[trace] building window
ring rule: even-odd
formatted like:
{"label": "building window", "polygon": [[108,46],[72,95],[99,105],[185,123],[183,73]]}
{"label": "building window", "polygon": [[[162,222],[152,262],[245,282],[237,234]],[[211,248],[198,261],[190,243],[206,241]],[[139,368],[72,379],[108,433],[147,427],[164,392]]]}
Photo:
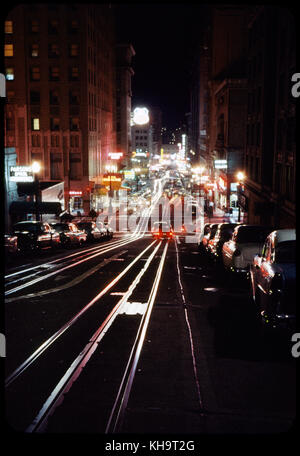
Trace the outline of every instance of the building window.
{"label": "building window", "polygon": [[13,102],[13,100],[15,96],[15,92],[13,91],[7,91],[7,96],[8,102]]}
{"label": "building window", "polygon": [[70,104],[74,104],[78,105],[79,103],[79,95],[78,91],[74,91],[73,90],[69,91],[69,102]]}
{"label": "building window", "polygon": [[49,93],[49,99],[50,105],[58,105],[59,103],[59,94],[57,90],[50,90]]}
{"label": "building window", "polygon": [[7,131],[11,131],[15,130],[15,124],[14,117],[10,111],[7,115],[6,120],[6,129]]}
{"label": "building window", "polygon": [[35,20],[32,20],[31,23],[30,28],[32,33],[38,33],[39,31],[39,22]]}
{"label": "building window", "polygon": [[59,118],[50,118],[50,127],[51,131],[58,131],[60,128],[59,122]]}
{"label": "building window", "polygon": [[7,57],[12,57],[14,54],[13,44],[5,44],[4,47],[4,56]]}
{"label": "building window", "polygon": [[51,135],[51,147],[59,147],[59,136],[57,135]]}
{"label": "building window", "polygon": [[61,179],[61,166],[62,160],[61,155],[60,153],[52,152],[50,154],[50,171],[51,179],[55,180],[60,179]]}
{"label": "building window", "polygon": [[40,68],[38,67],[31,67],[30,72],[30,76],[32,81],[36,81],[40,80]]}
{"label": "building window", "polygon": [[6,68],[6,78],[9,82],[9,80],[14,80],[14,68]]}
{"label": "building window", "polygon": [[33,104],[39,104],[40,102],[40,92],[36,91],[30,91],[30,103]]}
{"label": "building window", "polygon": [[37,44],[32,44],[31,47],[30,53],[31,57],[38,57],[39,55],[39,45]]}
{"label": "building window", "polygon": [[71,22],[70,20],[69,27],[69,33],[77,33],[79,29],[79,24],[77,20],[72,20]]}
{"label": "building window", "polygon": [[52,81],[58,81],[59,79],[59,67],[49,67],[49,79]]}
{"label": "building window", "polygon": [[70,130],[73,131],[78,131],[79,129],[79,118],[75,118],[74,117],[70,118]]}
{"label": "building window", "polygon": [[83,201],[82,197],[74,197],[73,208],[73,210],[78,210],[83,208]]}
{"label": "building window", "polygon": [[13,32],[13,22],[11,21],[5,21],[5,26],[4,28],[5,34],[12,34]]}
{"label": "building window", "polygon": [[40,131],[40,119],[38,118],[32,118],[32,130],[38,131],[39,129]]}
{"label": "building window", "polygon": [[56,34],[58,33],[58,29],[59,25],[57,20],[53,19],[48,22],[48,33],[51,34]]}
{"label": "building window", "polygon": [[79,68],[77,67],[71,67],[69,70],[69,80],[71,81],[75,81],[79,79]]}
{"label": "building window", "polygon": [[81,158],[80,153],[70,153],[70,178],[74,180],[80,179],[81,177]]}
{"label": "building window", "polygon": [[69,47],[69,55],[70,57],[74,57],[78,56],[79,52],[79,48],[78,44],[70,44]]}
{"label": "building window", "polygon": [[54,43],[55,44],[49,44],[48,47],[48,55],[50,58],[57,57],[60,55],[59,47],[58,44]]}
{"label": "building window", "polygon": [[70,145],[71,147],[75,147],[78,148],[79,146],[79,136],[77,135],[71,135],[70,138]]}
{"label": "building window", "polygon": [[32,135],[32,147],[40,147],[40,136],[38,135]]}

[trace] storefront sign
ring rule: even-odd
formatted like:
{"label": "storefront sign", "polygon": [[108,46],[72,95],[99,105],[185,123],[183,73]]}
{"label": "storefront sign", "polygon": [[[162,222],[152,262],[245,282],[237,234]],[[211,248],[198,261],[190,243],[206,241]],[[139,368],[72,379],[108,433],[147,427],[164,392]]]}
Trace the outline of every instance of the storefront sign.
{"label": "storefront sign", "polygon": [[216,160],[214,161],[215,167],[215,169],[227,169],[227,160]]}
{"label": "storefront sign", "polygon": [[10,180],[16,182],[33,182],[34,178],[32,168],[31,166],[11,166],[10,169]]}
{"label": "storefront sign", "polygon": [[111,152],[107,155],[109,155],[110,159],[114,160],[118,160],[123,157],[123,153],[121,152]]}
{"label": "storefront sign", "polygon": [[71,191],[73,190],[69,191],[69,195],[72,196],[82,196],[82,191]]}

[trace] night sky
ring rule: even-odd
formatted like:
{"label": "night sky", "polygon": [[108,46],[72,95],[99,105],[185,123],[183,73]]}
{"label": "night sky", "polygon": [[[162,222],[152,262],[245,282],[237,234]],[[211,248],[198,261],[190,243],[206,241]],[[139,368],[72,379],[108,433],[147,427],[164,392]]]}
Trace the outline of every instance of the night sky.
{"label": "night sky", "polygon": [[185,113],[190,110],[189,101],[189,88],[191,59],[197,36],[201,28],[201,23],[205,20],[204,7],[196,4],[144,4],[114,4],[118,40],[131,43],[136,51],[136,55],[131,62],[135,73],[132,79],[132,86],[133,96],[132,103],[133,107],[140,104],[157,106],[161,108],[163,116],[163,125],[169,128],[177,127],[184,118]]}

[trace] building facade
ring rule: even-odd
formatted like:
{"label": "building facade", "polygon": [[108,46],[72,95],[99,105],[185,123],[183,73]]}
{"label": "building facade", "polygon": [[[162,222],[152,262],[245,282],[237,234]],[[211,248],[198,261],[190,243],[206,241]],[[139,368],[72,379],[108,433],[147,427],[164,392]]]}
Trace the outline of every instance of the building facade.
{"label": "building facade", "polygon": [[112,10],[109,5],[57,4],[30,4],[16,6],[8,15],[5,22],[5,69],[7,84],[6,127],[6,147],[16,147],[17,165],[28,165],[37,160],[41,165],[40,180],[52,183],[65,182],[65,206],[74,212],[88,213],[91,208],[93,192],[105,169],[109,152],[116,150],[115,113],[115,94],[116,90],[115,65],[115,40]]}
{"label": "building facade", "polygon": [[131,66],[131,61],[135,54],[133,47],[129,44],[117,44],[116,49],[116,79],[117,77],[116,86],[117,90],[116,97],[116,146],[117,152],[123,153],[122,165],[128,168],[130,164],[130,159],[132,150],[131,137],[131,102],[132,96],[131,83],[131,79],[134,74],[134,72]]}
{"label": "building facade", "polygon": [[290,228],[295,227],[296,221],[295,204],[296,158],[296,144],[295,140],[296,122],[295,100],[291,94],[291,77],[296,71],[295,28],[295,19],[288,9],[276,7],[260,7],[249,21],[248,28],[248,97],[245,156],[244,166],[247,177],[245,184],[245,192],[248,202],[248,218],[250,223],[260,223],[282,228]]}

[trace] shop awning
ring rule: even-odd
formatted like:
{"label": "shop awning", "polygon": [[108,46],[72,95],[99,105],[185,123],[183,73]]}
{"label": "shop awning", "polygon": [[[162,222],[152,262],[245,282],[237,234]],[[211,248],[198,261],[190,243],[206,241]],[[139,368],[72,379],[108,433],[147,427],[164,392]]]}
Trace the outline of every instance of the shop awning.
{"label": "shop awning", "polygon": [[[33,214],[34,214],[36,210],[36,206],[35,202],[19,201],[14,201],[10,204],[9,211],[10,215]],[[55,202],[39,202],[37,207],[39,214],[54,214],[58,215],[62,212],[61,203]]]}

